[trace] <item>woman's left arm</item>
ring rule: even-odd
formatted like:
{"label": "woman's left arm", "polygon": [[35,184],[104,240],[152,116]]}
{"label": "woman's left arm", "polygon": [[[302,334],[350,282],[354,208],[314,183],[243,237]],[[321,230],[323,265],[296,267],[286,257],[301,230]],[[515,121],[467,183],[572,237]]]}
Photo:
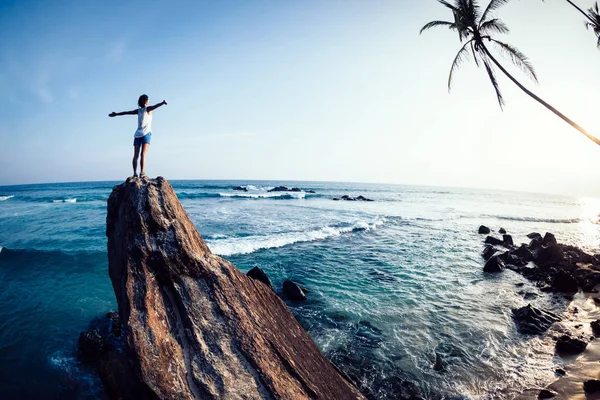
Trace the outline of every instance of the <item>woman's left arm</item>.
{"label": "woman's left arm", "polygon": [[154,110],[163,105],[167,105],[167,103],[164,99],[162,102],[152,106],[147,107],[147,111],[150,112]]}

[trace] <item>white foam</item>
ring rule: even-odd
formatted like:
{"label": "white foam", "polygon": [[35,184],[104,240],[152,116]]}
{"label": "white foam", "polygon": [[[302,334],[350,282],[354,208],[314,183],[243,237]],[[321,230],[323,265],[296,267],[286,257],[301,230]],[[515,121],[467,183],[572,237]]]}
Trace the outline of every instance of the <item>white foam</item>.
{"label": "white foam", "polygon": [[342,235],[343,234],[359,230],[366,231],[373,229],[385,223],[383,219],[370,224],[363,221],[351,226],[343,227],[332,227],[328,226],[315,230],[303,232],[290,232],[264,236],[252,236],[240,238],[233,238],[222,240],[214,240],[206,241],[212,252],[218,255],[227,256],[237,254],[249,254],[262,249],[277,248],[296,243],[317,241]]}
{"label": "white foam", "polygon": [[222,197],[245,198],[283,198],[304,199],[307,193],[301,192],[275,192],[267,193],[269,192],[263,193],[249,193],[243,192],[245,193],[218,193]]}
{"label": "white foam", "polygon": [[5,201],[9,199],[14,197],[14,195],[9,195],[7,196],[0,196],[0,201]]}
{"label": "white foam", "polygon": [[526,222],[554,223],[578,223],[583,221],[579,218],[555,218],[557,219],[551,218],[546,218],[524,217],[502,216],[493,216],[493,215],[489,217],[507,220]]}
{"label": "white foam", "polygon": [[76,197],[71,199],[64,199],[52,200],[53,203],[76,203],[77,201]]}

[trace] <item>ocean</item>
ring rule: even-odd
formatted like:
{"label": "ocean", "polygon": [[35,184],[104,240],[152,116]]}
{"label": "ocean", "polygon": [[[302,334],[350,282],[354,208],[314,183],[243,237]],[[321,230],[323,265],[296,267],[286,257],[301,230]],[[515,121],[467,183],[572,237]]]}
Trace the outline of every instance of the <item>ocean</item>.
{"label": "ocean", "polygon": [[[481,253],[484,236],[476,232],[482,223],[496,231],[503,226],[517,243],[529,242],[525,235],[533,231],[554,233],[559,242],[576,245],[592,253],[600,253],[599,199],[500,191],[393,185],[311,182],[233,181],[172,181],[176,194],[213,253],[223,256],[244,272],[257,265],[264,270],[279,291],[285,279],[292,279],[310,290],[307,302],[287,304],[327,357],[379,399],[394,399],[395,382],[408,380],[418,386],[426,398],[469,399],[482,398],[511,398],[525,389],[544,386],[553,381],[561,360],[554,355],[554,344],[550,338],[518,334],[511,317],[511,309],[530,304],[562,314],[568,307],[566,300],[544,293],[511,270],[496,275],[484,274]],[[115,182],[0,186],[0,391],[3,399],[44,398],[79,399],[103,398],[104,392],[95,371],[77,361],[78,334],[87,329],[90,321],[116,309],[116,301],[108,274],[105,230],[106,202]],[[301,188],[302,192],[267,192],[278,185]],[[367,197],[375,201],[333,201],[343,195]],[[232,190],[237,185],[246,187],[248,192]]]}

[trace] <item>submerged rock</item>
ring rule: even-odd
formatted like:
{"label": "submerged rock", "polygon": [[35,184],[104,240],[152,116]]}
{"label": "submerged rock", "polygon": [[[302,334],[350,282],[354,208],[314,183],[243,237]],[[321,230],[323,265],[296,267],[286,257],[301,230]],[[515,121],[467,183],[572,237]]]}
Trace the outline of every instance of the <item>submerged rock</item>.
{"label": "submerged rock", "polygon": [[[211,253],[182,207],[169,183],[161,177],[144,181],[131,179],[115,187],[108,201],[107,225],[109,272],[117,300],[123,327],[124,353],[141,389],[136,398],[185,399],[334,399],[364,399],[362,395],[323,355],[280,298],[266,285],[257,284],[227,261]],[[113,388],[111,397],[118,398],[114,393],[130,393],[125,389],[119,392]],[[120,381],[114,374],[113,381],[117,386]]]}
{"label": "submerged rock", "polygon": [[482,224],[479,228],[478,233],[481,234],[489,234],[491,232],[490,228],[487,227],[483,225]]}
{"label": "submerged rock", "polygon": [[289,300],[300,301],[306,300],[306,296],[302,288],[292,281],[291,280],[287,280],[283,282],[283,291],[286,296]]}
{"label": "submerged rock", "polygon": [[547,331],[553,323],[560,321],[560,318],[556,315],[550,312],[538,309],[528,304],[529,305],[513,311],[513,318],[519,332],[525,334],[538,334]]}
{"label": "submerged rock", "polygon": [[249,190],[245,187],[239,186],[237,186],[232,189],[234,190],[239,191],[243,191],[246,192]]}
{"label": "submerged rock", "polygon": [[264,271],[260,268],[256,266],[247,272],[247,276],[251,278],[259,281],[265,284],[269,287],[272,288],[272,284],[270,280]]}

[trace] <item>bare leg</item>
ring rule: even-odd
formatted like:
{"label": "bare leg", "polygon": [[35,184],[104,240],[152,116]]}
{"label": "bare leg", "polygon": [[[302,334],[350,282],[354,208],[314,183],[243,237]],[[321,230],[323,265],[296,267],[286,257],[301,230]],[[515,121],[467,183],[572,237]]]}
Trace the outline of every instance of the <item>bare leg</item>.
{"label": "bare leg", "polygon": [[[134,145],[134,155],[132,163],[134,175],[136,175],[137,171],[137,167],[138,159],[140,152],[140,145]],[[143,166],[142,169],[143,171]]]}
{"label": "bare leg", "polygon": [[149,143],[145,143],[142,145],[141,156],[141,160],[140,164],[141,168],[141,172],[142,174],[145,173],[145,159],[146,153],[148,149],[149,145]]}

